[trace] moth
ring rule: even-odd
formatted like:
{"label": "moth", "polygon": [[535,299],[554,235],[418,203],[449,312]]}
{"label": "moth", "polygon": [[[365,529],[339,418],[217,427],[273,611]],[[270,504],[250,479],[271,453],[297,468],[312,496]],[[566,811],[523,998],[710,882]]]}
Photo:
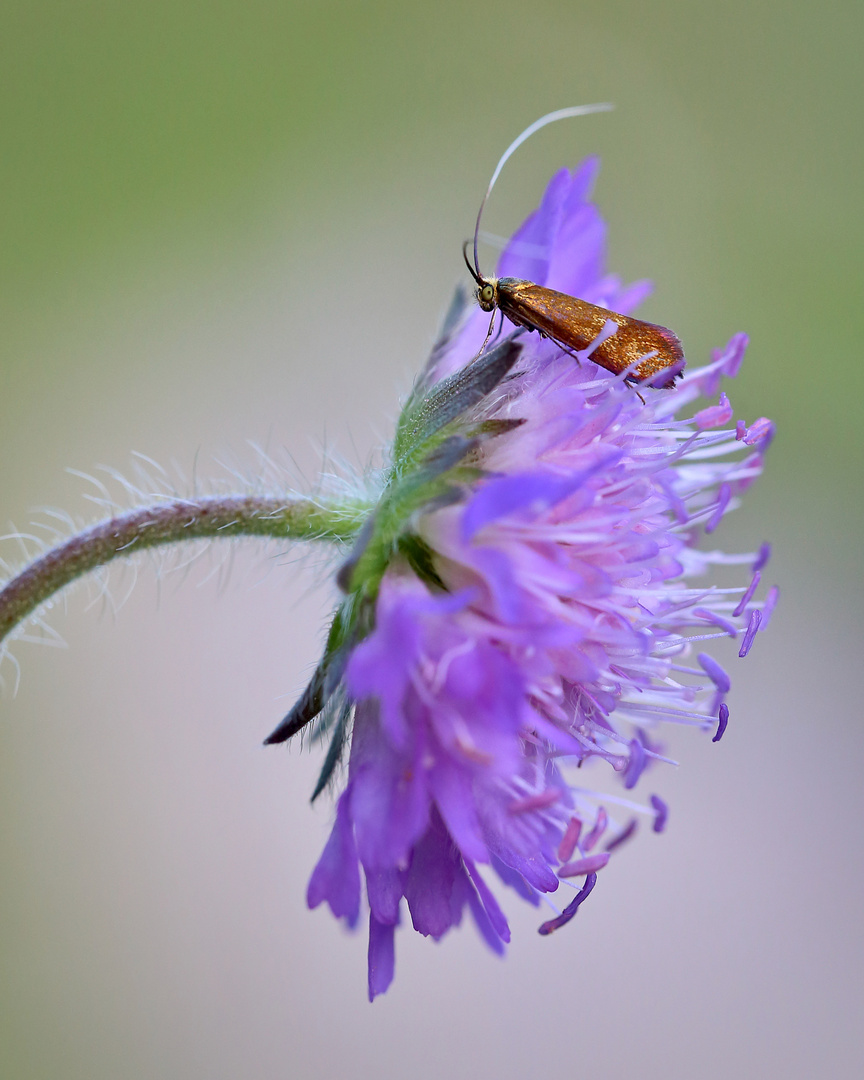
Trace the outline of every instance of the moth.
{"label": "moth", "polygon": [[498,163],[480,207],[474,233],[472,265],[468,258],[467,241],[462,251],[466,264],[476,284],[476,298],[483,311],[492,313],[489,331],[481,353],[491,335],[497,310],[515,325],[548,337],[568,353],[587,357],[614,375],[625,373],[625,381],[670,389],[686,363],[678,336],[667,328],[615,312],[529,281],[511,277],[487,278],[479,271],[478,242],[481,217],[490,193],[506,161],[518,146],[543,126],[559,119],[609,109],[609,105],[591,105],[559,110],[542,117],[527,128],[509,147]]}

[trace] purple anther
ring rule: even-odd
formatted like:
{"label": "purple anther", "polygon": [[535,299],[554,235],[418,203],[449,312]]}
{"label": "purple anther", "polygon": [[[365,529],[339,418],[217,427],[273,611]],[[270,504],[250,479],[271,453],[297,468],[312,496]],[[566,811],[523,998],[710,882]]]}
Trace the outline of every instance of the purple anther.
{"label": "purple anther", "polygon": [[638,823],[634,817],[623,830],[611,841],[605,847],[605,852],[611,852],[616,848],[627,841],[633,836],[637,829]]}
{"label": "purple anther", "polygon": [[759,444],[760,449],[767,449],[767,447],[773,439],[775,431],[775,425],[768,418],[762,417],[753,422],[755,423],[749,427],[742,441],[747,445]]}
{"label": "purple anther", "polygon": [[557,851],[558,859],[563,863],[567,862],[571,857],[577,846],[582,826],[582,821],[576,816],[572,817],[562,838]]}
{"label": "purple anther", "polygon": [[518,814],[530,812],[539,809],[544,809],[554,804],[560,800],[562,793],[558,788],[549,788],[547,790],[525,798],[512,801],[507,808],[511,814]]}
{"label": "purple anther", "polygon": [[743,441],[747,433],[747,428],[745,423],[743,420],[739,420],[736,425],[736,441]]}
{"label": "purple anther", "polygon": [[559,868],[557,872],[559,878],[580,876],[596,872],[606,866],[610,857],[608,851],[598,853],[570,862]]}
{"label": "purple anther", "polygon": [[765,542],[761,546],[752,567],[753,572],[761,571],[766,566],[770,559],[772,551],[772,547],[769,542]]}
{"label": "purple anther", "polygon": [[694,420],[698,429],[704,430],[720,426],[729,422],[733,415],[733,410],[726,394],[721,392],[717,405],[707,407],[696,413]]}
{"label": "purple anther", "polygon": [[767,592],[765,601],[762,610],[762,617],[760,625],[760,632],[766,630],[770,620],[771,616],[779,598],[779,590],[777,586],[772,586]]}
{"label": "purple anther", "polygon": [[756,634],[760,626],[762,618],[762,613],[758,610],[752,610],[747,628],[738,655],[742,658],[747,655],[751,647]]}
{"label": "purple anther", "polygon": [[761,580],[761,573],[757,570],[754,574],[750,584],[733,612],[733,617],[737,618],[742,614],[752,598]]}
{"label": "purple anther", "polygon": [[632,739],[629,744],[629,756],[623,779],[625,789],[631,789],[635,786],[647,763],[644,748],[641,742],[637,739]]}
{"label": "purple anther", "polygon": [[722,483],[718,492],[718,504],[705,526],[705,533],[709,534],[714,531],[719,524],[727,508],[730,501],[732,492],[731,487],[728,483]]}
{"label": "purple anther", "polygon": [[718,716],[718,727],[716,732],[712,739],[714,743],[719,742],[723,736],[727,726],[729,717],[729,711],[728,707],[725,703],[720,705]]}
{"label": "purple anther", "polygon": [[567,924],[576,914],[580,906],[591,892],[596,884],[597,878],[596,873],[590,873],[587,878],[582,888],[559,916],[542,924],[538,929],[538,933],[545,936]]}
{"label": "purple anther", "polygon": [[704,608],[693,608],[693,614],[717,626],[726,632],[731,637],[737,637],[738,633],[738,627],[731,621],[716,613]]}
{"label": "purple anther", "polygon": [[728,693],[731,686],[731,681],[728,675],[722,667],[709,654],[701,653],[697,657],[698,661],[717,689],[722,693]]}
{"label": "purple anther", "polygon": [[586,837],[583,846],[584,851],[590,851],[599,839],[607,827],[608,821],[608,817],[605,809],[601,806],[598,811],[596,822],[589,833]]}
{"label": "purple anther", "polygon": [[664,831],[668,818],[668,805],[656,794],[650,795],[650,803],[655,812],[655,816],[653,824],[653,832],[660,833]]}

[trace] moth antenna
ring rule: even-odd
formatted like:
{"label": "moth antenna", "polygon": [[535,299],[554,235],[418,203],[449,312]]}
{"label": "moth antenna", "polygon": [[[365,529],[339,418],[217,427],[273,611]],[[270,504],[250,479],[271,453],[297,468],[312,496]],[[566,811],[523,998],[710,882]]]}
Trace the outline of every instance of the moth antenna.
{"label": "moth antenna", "polygon": [[469,261],[467,251],[470,241],[466,240],[463,244],[463,257],[469,272],[475,281],[478,287],[482,287],[482,278]]}
{"label": "moth antenna", "polygon": [[479,268],[478,249],[478,239],[482,215],[489,196],[505,164],[518,147],[539,130],[549,124],[563,119],[613,110],[614,106],[610,103],[598,103],[564,108],[544,115],[527,127],[508,147],[498,162],[481,203],[476,220],[473,242],[474,270],[473,275],[478,282],[481,276]]}

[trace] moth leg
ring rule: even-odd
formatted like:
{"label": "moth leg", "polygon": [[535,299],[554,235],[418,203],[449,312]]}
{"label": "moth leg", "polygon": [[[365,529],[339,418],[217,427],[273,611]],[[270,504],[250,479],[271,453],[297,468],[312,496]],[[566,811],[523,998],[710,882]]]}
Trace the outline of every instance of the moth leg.
{"label": "moth leg", "polygon": [[[497,313],[497,310],[493,310],[488,330],[481,346],[477,353],[469,362],[466,367],[475,362],[484,352],[491,338]],[[502,327],[503,325],[503,316],[502,318]]]}
{"label": "moth leg", "polygon": [[[500,337],[503,331],[504,316],[501,312],[502,317],[497,331],[492,338],[490,344],[495,344]],[[493,314],[493,323],[494,321],[494,312]],[[487,334],[487,341],[489,340]]]}
{"label": "moth leg", "polygon": [[556,339],[549,336],[541,331],[539,331],[542,338],[547,338],[552,341],[565,353],[576,360],[578,366],[581,367],[581,359],[577,353]]}

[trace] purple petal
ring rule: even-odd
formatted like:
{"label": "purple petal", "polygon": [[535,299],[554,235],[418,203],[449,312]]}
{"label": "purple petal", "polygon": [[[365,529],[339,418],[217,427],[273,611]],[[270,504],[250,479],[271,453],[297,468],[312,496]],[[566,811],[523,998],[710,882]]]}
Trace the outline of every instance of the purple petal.
{"label": "purple petal", "polygon": [[443,761],[431,772],[430,783],[438,807],[448,831],[464,856],[477,861],[488,861],[489,852],[483,837],[473,793],[473,780],[469,771],[449,761]]}
{"label": "purple petal", "polygon": [[471,540],[478,531],[489,523],[517,513],[530,519],[536,517],[574,493],[593,475],[602,470],[611,468],[621,455],[615,448],[604,451],[588,468],[562,475],[545,472],[515,473],[490,480],[479,489],[465,508],[462,517],[462,536],[465,541]]}
{"label": "purple petal", "polygon": [[391,740],[398,746],[404,746],[409,736],[402,709],[402,703],[409,679],[409,671],[419,648],[420,628],[414,612],[404,606],[386,606],[383,602],[378,605],[378,621],[375,631],[355,648],[346,669],[346,681],[353,696],[357,699],[375,697],[379,700],[381,720]]}
{"label": "purple petal", "polygon": [[311,876],[307,890],[307,905],[312,910],[326,899],[335,917],[346,919],[347,924],[353,928],[356,924],[359,915],[360,883],[358,862],[349,810],[350,791],[346,790],[338,801],[336,820],[321,856]]}
{"label": "purple petal", "polygon": [[643,302],[653,291],[652,281],[642,280],[626,286],[618,292],[613,302],[615,311],[624,314],[629,314]]}
{"label": "purple petal", "polygon": [[514,889],[518,895],[534,906],[539,905],[539,896],[537,892],[518,871],[502,862],[496,855],[492,855],[490,862],[491,866],[504,884]]}
{"label": "purple petal", "polygon": [[395,925],[379,923],[370,912],[368,955],[368,992],[370,1001],[387,990],[392,982],[395,970],[395,945],[394,941]]}
{"label": "purple petal", "polygon": [[745,353],[749,343],[749,338],[747,334],[739,332],[732,337],[722,353],[723,361],[723,374],[728,378],[733,378],[737,376]]}
{"label": "purple petal", "polygon": [[374,708],[359,706],[355,717],[349,771],[351,778],[351,810],[358,853],[365,868],[388,868],[404,862],[414,841],[421,836],[427,825],[431,800],[421,762],[424,751],[423,741],[419,737],[415,739],[414,757],[407,759],[395,752],[380,731]]}
{"label": "purple petal", "polygon": [[415,930],[426,936],[431,936],[438,941],[454,922],[451,901],[455,879],[461,868],[459,855],[437,813],[433,813],[429,829],[415,846],[405,888],[405,893]]}
{"label": "purple petal", "polygon": [[[539,854],[530,858],[526,858],[505,845],[502,836],[490,837],[487,842],[493,858],[493,866],[498,866],[495,857],[506,867],[513,871],[530,886],[542,893],[553,892],[559,887],[559,879]],[[499,874],[506,883],[515,885],[512,880],[508,880],[504,873],[499,870]]]}
{"label": "purple petal", "polygon": [[551,250],[561,217],[561,211],[570,188],[571,178],[568,170],[563,169],[554,175],[547,187],[539,208],[528,217],[515,233],[499,259],[497,273],[499,277],[513,277],[526,279],[541,285],[546,285]]}
{"label": "purple petal", "polygon": [[382,870],[373,870],[365,869],[365,875],[368,901],[373,915],[379,923],[395,925],[399,923],[399,906],[405,890],[406,871],[394,868]]}
{"label": "purple petal", "polygon": [[460,871],[456,879],[453,898],[454,910],[458,911],[460,917],[463,909],[467,905],[470,911],[476,927],[489,948],[498,955],[503,955],[505,951],[504,943],[492,924],[488,915],[464,867],[460,867]]}
{"label": "purple petal", "polygon": [[465,866],[482,904],[485,913],[497,936],[505,943],[509,943],[511,937],[508,923],[494,896],[474,865],[470,860],[465,860]]}
{"label": "purple petal", "polygon": [[546,473],[524,473],[510,475],[491,480],[482,486],[471,499],[462,516],[462,539],[468,542],[485,525],[516,513],[537,516],[569,495],[582,483],[583,477],[581,473],[576,476],[563,476]]}
{"label": "purple petal", "polygon": [[571,175],[566,207],[569,211],[575,210],[580,204],[585,202],[592,193],[601,165],[600,157],[593,155],[588,155],[576,168]]}
{"label": "purple petal", "polygon": [[598,279],[602,273],[606,246],[606,229],[604,221],[595,206],[583,204],[567,218],[566,228],[559,230],[552,253],[545,282],[547,287],[569,295],[583,296]]}

